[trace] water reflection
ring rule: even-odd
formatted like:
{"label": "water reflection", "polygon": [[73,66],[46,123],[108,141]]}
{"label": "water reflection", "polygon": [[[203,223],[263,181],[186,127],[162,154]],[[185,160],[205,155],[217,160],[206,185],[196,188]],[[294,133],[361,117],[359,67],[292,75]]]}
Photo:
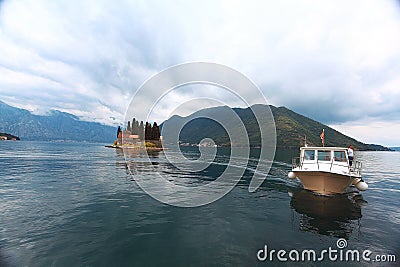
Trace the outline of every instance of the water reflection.
{"label": "water reflection", "polygon": [[125,149],[115,149],[116,157],[117,160],[115,164],[119,167],[123,166],[126,170],[126,172],[134,175],[138,173],[139,170],[143,172],[144,170],[147,174],[157,172],[156,166],[160,164],[160,156],[161,150],[143,149],[133,149],[127,148]]}
{"label": "water reflection", "polygon": [[317,195],[305,189],[299,191],[291,192],[292,198],[290,204],[292,209],[300,214],[299,225],[299,229],[302,231],[307,231],[329,236],[344,238],[348,239],[355,228],[360,229],[361,207],[366,204],[361,195],[356,193],[344,194],[329,196],[325,196]]}
{"label": "water reflection", "polygon": [[128,169],[127,166],[126,162],[124,158],[124,154],[123,149],[116,148],[115,150],[116,158],[115,156],[116,160],[116,166],[119,167],[123,167],[127,170]]}

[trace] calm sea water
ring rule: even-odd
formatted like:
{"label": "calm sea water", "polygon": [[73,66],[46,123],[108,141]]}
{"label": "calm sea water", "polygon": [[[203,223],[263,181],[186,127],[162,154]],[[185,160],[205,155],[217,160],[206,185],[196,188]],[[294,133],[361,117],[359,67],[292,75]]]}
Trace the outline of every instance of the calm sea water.
{"label": "calm sea water", "polygon": [[[278,151],[268,178],[256,192],[248,193],[248,186],[256,160],[250,162],[244,177],[232,191],[221,199],[211,204],[196,208],[179,208],[160,203],[143,192],[126,170],[124,156],[121,151],[106,148],[101,144],[78,143],[8,142],[0,142],[0,266],[251,266],[272,264],[268,261],[262,262],[257,260],[256,253],[266,245],[269,249],[300,250],[308,249],[323,250],[331,246],[335,249],[337,238],[345,238],[350,249],[369,249],[375,254],[395,254],[400,262],[400,217],[399,213],[400,191],[400,152],[359,152],[355,156],[364,163],[363,175],[371,188],[360,194],[353,193],[332,197],[317,196],[302,189],[300,183],[287,178],[292,156],[297,156],[297,151]],[[169,165],[162,153],[153,153],[153,164],[142,164],[137,167],[151,175],[155,164],[173,181],[179,181],[189,185],[214,179],[221,170],[222,164],[196,175],[184,173]],[[196,157],[198,152],[193,148],[182,148],[187,157]],[[332,265],[361,265],[366,263],[325,262]],[[223,163],[227,156],[220,148],[219,161]],[[308,266],[318,263],[301,263]],[[275,257],[273,264],[280,264]]]}

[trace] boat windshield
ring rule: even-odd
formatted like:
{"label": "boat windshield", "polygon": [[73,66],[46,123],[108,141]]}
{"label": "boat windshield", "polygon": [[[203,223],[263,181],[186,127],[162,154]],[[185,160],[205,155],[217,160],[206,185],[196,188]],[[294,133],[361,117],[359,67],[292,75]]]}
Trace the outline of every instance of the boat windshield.
{"label": "boat windshield", "polygon": [[330,161],[331,159],[331,151],[329,150],[318,150],[318,160],[321,161]]}
{"label": "boat windshield", "polygon": [[334,151],[334,160],[338,162],[347,162],[346,155],[345,151]]}
{"label": "boat windshield", "polygon": [[315,150],[305,150],[304,153],[304,160],[315,160]]}

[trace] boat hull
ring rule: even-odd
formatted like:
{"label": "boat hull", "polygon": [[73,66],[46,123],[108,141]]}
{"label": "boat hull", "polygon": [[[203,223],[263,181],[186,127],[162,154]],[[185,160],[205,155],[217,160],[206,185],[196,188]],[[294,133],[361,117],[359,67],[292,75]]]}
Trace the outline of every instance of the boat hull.
{"label": "boat hull", "polygon": [[300,179],[305,189],[313,191],[317,193],[325,195],[334,194],[339,194],[344,192],[352,183],[354,177],[327,172],[317,171],[295,171],[296,176]]}

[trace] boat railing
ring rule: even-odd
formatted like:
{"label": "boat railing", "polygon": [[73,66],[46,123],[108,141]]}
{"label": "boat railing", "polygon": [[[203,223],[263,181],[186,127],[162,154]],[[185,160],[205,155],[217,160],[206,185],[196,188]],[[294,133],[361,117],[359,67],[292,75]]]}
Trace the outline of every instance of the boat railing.
{"label": "boat railing", "polygon": [[[351,168],[348,164],[349,172],[353,175],[361,176],[362,168],[362,163],[359,161],[353,161]],[[308,163],[304,163],[301,157],[293,157],[292,160],[292,169],[299,167],[301,169],[302,169],[304,164],[308,164]],[[327,163],[331,166],[329,166],[329,170],[332,171],[332,167],[335,166],[341,166],[345,167],[341,164],[337,163],[333,160],[329,161],[323,161],[323,165]],[[309,164],[316,164],[317,166],[317,170],[320,170],[320,163],[318,159],[317,158],[315,162],[310,162]]]}
{"label": "boat railing", "polygon": [[331,161],[330,170],[331,171],[333,170],[331,169],[335,167],[339,167],[341,168],[346,166],[346,162],[336,161]]}
{"label": "boat railing", "polygon": [[353,165],[350,167],[350,171],[351,173],[355,173],[357,175],[361,176],[362,166],[362,162],[358,161],[353,161]]}
{"label": "boat railing", "polygon": [[297,168],[295,167],[300,167],[301,165],[300,157],[296,157],[292,158],[292,169]]}

